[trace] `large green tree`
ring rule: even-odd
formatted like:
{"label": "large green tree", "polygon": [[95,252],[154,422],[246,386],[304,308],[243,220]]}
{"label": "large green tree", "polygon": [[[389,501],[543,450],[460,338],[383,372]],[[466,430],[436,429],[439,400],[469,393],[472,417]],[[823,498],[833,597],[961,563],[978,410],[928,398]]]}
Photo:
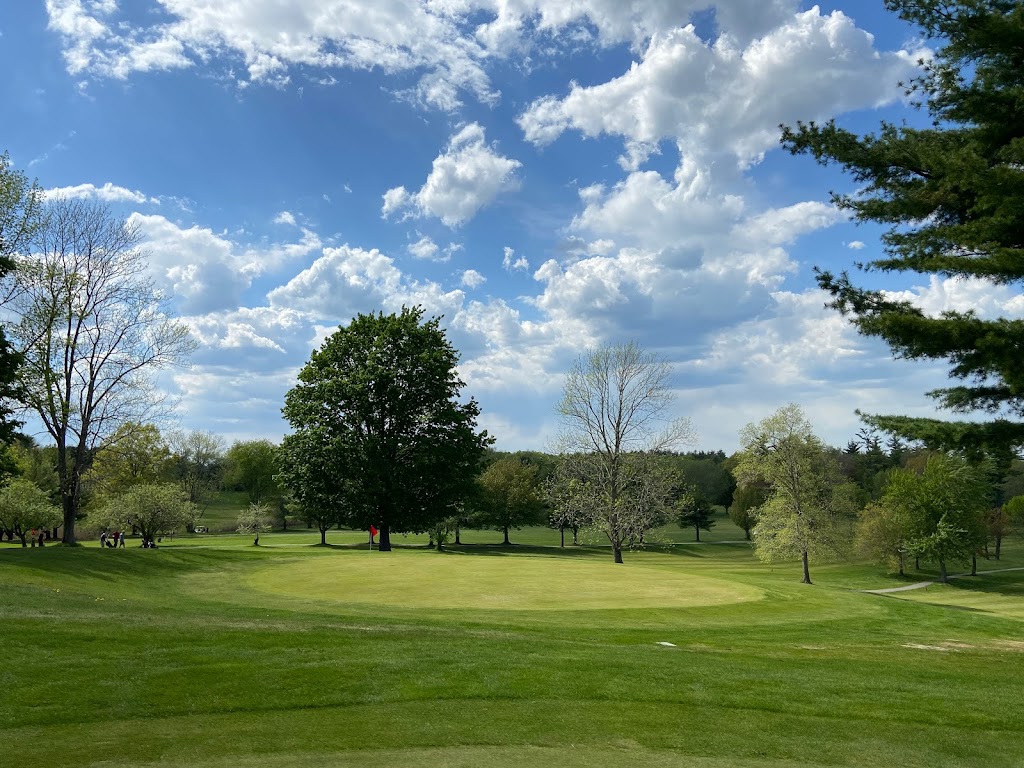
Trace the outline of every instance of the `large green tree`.
{"label": "large green tree", "polygon": [[479,475],[480,501],[483,511],[483,523],[504,533],[504,544],[510,544],[509,530],[538,523],[544,511],[543,503],[537,477],[538,466],[513,457],[505,457],[492,463]]}
{"label": "large green tree", "polygon": [[111,496],[121,493],[131,486],[146,483],[155,483],[164,480],[168,470],[169,451],[158,427],[152,424],[142,424],[127,422],[119,427],[98,453],[85,478],[90,484],[94,484],[101,495]]}
{"label": "large green tree", "polygon": [[281,489],[276,478],[279,470],[278,449],[271,441],[264,439],[246,441],[236,441],[227,452],[225,459],[225,484],[245,492],[250,502],[257,504],[273,499],[280,499]]}
{"label": "large green tree", "polygon": [[456,373],[458,355],[440,327],[439,318],[424,320],[422,308],[403,308],[400,314],[361,314],[329,337],[300,372],[298,383],[286,395],[283,413],[295,432],[283,440],[281,454],[282,476],[304,508],[334,506],[352,526],[365,529],[373,523],[380,531],[380,551],[389,551],[391,532],[424,532],[440,519],[454,515],[472,492],[477,471],[491,438],[476,427],[480,409],[475,400],[460,401],[463,384]]}
{"label": "large green tree", "polygon": [[[887,255],[864,266],[870,270],[986,280],[994,285],[1015,285],[1024,279],[1024,91],[1024,5],[1018,0],[886,0],[885,7],[920,27],[922,34],[940,45],[932,60],[922,62],[922,74],[906,86],[934,122],[930,128],[883,124],[877,134],[859,136],[834,124],[800,124],[783,130],[782,142],[793,152],[810,154],[823,164],[837,163],[854,177],[856,193],[834,195],[834,202],[858,221],[881,223],[889,228],[882,238]],[[849,315],[862,334],[883,338],[899,358],[947,360],[954,385],[930,393],[942,407],[958,413],[988,413],[993,420],[949,422],[893,415],[870,415],[866,421],[882,429],[938,447],[991,451],[1024,445],[1024,368],[1020,364],[1020,350],[1024,342],[1024,321],[1005,317],[983,318],[972,311],[949,311],[936,316],[879,291],[857,287],[847,274],[819,273],[819,284],[833,296],[832,306]]]}
{"label": "large green tree", "polygon": [[899,533],[889,535],[891,540],[898,538],[900,547],[911,554],[938,563],[941,581],[947,580],[947,562],[969,562],[987,540],[983,514],[990,508],[993,488],[983,469],[958,456],[939,453],[928,457],[922,470],[896,468],[890,474],[880,504],[889,522]]}

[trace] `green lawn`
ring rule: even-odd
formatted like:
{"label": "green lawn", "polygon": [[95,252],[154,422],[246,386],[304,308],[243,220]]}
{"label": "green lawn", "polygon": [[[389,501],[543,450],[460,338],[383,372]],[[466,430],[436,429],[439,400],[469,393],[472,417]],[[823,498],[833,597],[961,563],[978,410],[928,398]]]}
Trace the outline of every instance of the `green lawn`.
{"label": "green lawn", "polygon": [[[419,766],[769,766],[1019,766],[1024,764],[1024,727],[1017,711],[1024,698],[1024,571],[1005,572],[885,597],[857,591],[929,578],[916,572],[901,581],[867,565],[835,564],[812,568],[815,586],[800,585],[797,565],[762,566],[723,522],[706,543],[692,543],[692,532],[667,531],[660,539],[685,542],[627,554],[625,566],[615,566],[606,547],[558,547],[558,532],[534,528],[514,533],[508,548],[494,532],[465,532],[465,546],[430,552],[422,538],[397,538],[393,553],[369,552],[362,532],[332,531],[324,549],[315,530],[266,534],[259,549],[238,535],[179,537],[158,550],[0,546],[0,766]],[[1013,540],[1001,562],[982,561],[980,570],[1024,566],[1024,546]]]}

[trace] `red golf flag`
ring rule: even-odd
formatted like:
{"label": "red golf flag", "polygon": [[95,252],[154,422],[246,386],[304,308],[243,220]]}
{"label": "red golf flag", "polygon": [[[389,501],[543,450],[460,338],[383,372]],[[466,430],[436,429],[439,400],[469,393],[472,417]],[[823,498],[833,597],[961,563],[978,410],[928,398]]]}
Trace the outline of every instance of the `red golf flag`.
{"label": "red golf flag", "polygon": [[369,528],[369,530],[371,534],[371,538],[376,536],[378,532],[378,530],[375,526],[371,525]]}

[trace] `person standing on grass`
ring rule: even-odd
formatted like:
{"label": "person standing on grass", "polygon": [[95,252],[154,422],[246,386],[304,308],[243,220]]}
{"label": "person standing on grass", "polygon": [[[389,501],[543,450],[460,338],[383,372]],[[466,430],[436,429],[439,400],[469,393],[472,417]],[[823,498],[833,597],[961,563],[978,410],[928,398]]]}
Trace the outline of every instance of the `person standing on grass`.
{"label": "person standing on grass", "polygon": [[107,534],[106,530],[101,532],[99,539],[101,549],[105,548],[106,544]]}
{"label": "person standing on grass", "polygon": [[121,531],[118,542],[118,546],[121,548],[126,548],[125,535],[124,531]]}

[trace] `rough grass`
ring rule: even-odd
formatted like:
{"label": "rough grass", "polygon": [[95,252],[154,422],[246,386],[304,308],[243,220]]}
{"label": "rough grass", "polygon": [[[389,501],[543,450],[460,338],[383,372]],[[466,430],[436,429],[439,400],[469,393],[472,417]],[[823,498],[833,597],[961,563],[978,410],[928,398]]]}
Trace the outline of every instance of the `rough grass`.
{"label": "rough grass", "polygon": [[[862,594],[857,589],[900,584],[875,568],[853,564],[818,566],[815,587],[800,585],[797,564],[772,568],[755,562],[745,544],[687,543],[653,552],[629,553],[621,567],[602,548],[557,548],[557,531],[522,530],[517,547],[493,546],[494,534],[451,553],[429,551],[414,541],[390,554],[365,551],[359,532],[332,532],[333,547],[318,547],[316,532],[268,535],[266,547],[252,548],[243,537],[198,537],[156,550],[0,549],[0,643],[6,663],[0,669],[0,763],[6,766],[257,766],[384,765],[733,766],[1019,766],[1024,764],[1024,731],[1015,704],[1024,699],[1024,656],[1018,598],[1024,571],[960,581],[953,588],[981,600],[968,611],[911,599]],[[1008,547],[1003,568],[1020,564],[1019,542]]]}

